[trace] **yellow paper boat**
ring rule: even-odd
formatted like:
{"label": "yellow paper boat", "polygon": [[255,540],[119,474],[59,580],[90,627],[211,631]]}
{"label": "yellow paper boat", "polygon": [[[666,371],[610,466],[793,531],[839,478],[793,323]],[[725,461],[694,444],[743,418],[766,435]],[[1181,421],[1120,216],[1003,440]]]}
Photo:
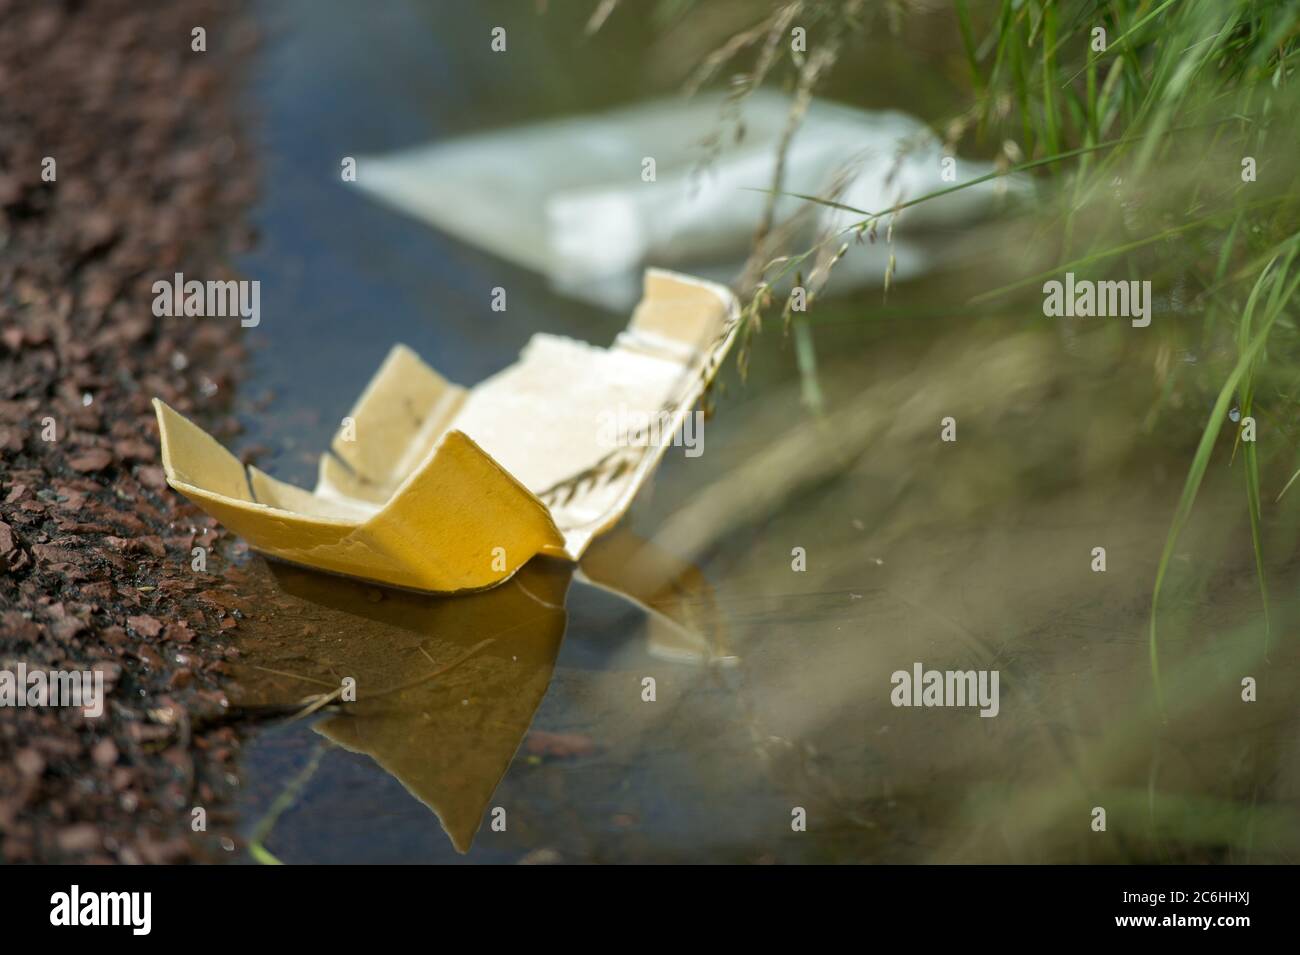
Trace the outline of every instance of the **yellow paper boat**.
{"label": "yellow paper boat", "polygon": [[269,556],[322,570],[424,591],[447,592],[488,588],[508,578],[538,553],[577,561],[590,542],[620,519],[697,403],[735,338],[739,317],[737,302],[725,287],[669,272],[650,269],[630,324],[608,350],[547,333],[534,335],[515,364],[469,389],[450,383],[402,344],[393,348],[321,458],[316,489],[310,493],[243,464],[203,430],[155,398],[168,484]]}

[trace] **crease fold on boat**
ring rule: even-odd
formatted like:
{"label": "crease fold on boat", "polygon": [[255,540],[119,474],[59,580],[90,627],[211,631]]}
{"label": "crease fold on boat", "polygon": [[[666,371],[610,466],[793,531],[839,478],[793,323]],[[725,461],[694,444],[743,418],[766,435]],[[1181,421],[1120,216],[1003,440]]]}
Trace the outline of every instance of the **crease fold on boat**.
{"label": "crease fold on boat", "polygon": [[[610,349],[550,334],[534,334],[515,364],[469,389],[450,382],[402,344],[394,346],[321,457],[316,488],[309,492],[242,463],[213,437],[156,398],[164,471],[170,485],[267,556],[325,571],[433,593],[477,590],[501,584],[538,553],[577,561],[594,537],[610,528],[623,515],[698,402],[734,340],[739,320],[738,303],[726,287],[654,268],[645,273],[643,298]],[[607,437],[603,416],[664,421],[656,442],[641,434]]]}

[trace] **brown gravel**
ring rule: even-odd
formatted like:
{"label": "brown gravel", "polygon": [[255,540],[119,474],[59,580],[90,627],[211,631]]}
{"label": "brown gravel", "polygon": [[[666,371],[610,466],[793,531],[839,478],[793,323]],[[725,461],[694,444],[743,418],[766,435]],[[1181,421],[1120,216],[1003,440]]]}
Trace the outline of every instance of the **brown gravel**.
{"label": "brown gravel", "polygon": [[[236,6],[216,0],[98,0],[94,3],[0,0],[0,518],[0,668],[100,669],[111,691],[104,718],[91,721],[72,708],[0,708],[0,861],[172,862],[231,858],[229,801],[239,737],[224,719],[223,673],[234,654],[225,632],[239,623],[238,571],[228,568],[235,547],[212,522],[166,488],[157,459],[157,436],[150,401],[155,394],[229,438],[237,428],[224,409],[243,362],[239,323],[221,319],[159,319],[152,314],[152,282],[178,271],[203,279],[233,278],[227,258],[250,241],[240,221],[255,186],[235,116],[236,85],[253,39]],[[208,574],[191,571],[191,547],[210,547]],[[190,831],[194,806],[207,809],[207,832]],[[207,30],[207,53],[191,51],[191,29]],[[56,159],[57,181],[42,181],[42,160]]]}

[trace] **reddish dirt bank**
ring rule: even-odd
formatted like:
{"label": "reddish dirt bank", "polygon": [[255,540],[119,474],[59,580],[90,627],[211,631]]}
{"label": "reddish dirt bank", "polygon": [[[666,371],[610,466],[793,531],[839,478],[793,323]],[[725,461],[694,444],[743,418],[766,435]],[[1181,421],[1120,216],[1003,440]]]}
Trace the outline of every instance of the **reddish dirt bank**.
{"label": "reddish dirt bank", "polygon": [[[112,692],[98,721],[71,707],[0,707],[0,861],[168,862],[230,858],[232,821],[227,810],[239,737],[228,722],[222,684],[234,653],[226,633],[240,622],[233,575],[193,571],[192,547],[213,549],[209,571],[223,568],[221,531],[164,485],[150,400],[155,394],[228,436],[234,423],[222,413],[243,360],[238,320],[153,317],[151,283],[179,271],[202,280],[232,278],[226,257],[249,240],[239,222],[254,183],[236,122],[237,85],[252,37],[232,4],[211,0],[97,0],[93,3],[0,0],[0,605],[0,670],[101,669]],[[207,52],[192,51],[191,30],[205,28]],[[194,807],[206,810],[206,832],[193,832]],[[48,156],[54,160],[55,181],[42,179]]]}

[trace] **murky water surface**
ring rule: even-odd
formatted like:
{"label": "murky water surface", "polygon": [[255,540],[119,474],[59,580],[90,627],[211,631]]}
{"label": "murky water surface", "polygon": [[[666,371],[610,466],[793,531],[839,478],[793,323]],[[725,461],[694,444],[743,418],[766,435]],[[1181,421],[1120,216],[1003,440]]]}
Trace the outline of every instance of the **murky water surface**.
{"label": "murky water surface", "polygon": [[[1165,714],[1155,709],[1147,630],[1155,568],[1205,411],[1189,397],[1183,423],[1163,405],[1160,340],[1102,326],[1064,337],[1053,323],[962,318],[939,277],[896,290],[885,309],[877,292],[820,309],[815,333],[827,414],[816,420],[804,409],[791,344],[773,327],[758,339],[747,384],[729,368],[698,459],[674,451],[624,523],[577,567],[538,560],[500,589],[450,600],[393,591],[251,560],[236,699],[301,718],[269,724],[245,749],[244,831],[259,849],[285,862],[550,861],[1294,861],[1300,851],[1300,734],[1290,690],[1297,680],[1294,517],[1266,528],[1271,619],[1265,632],[1239,468],[1214,467],[1174,558],[1158,621]],[[261,463],[275,475],[310,487],[318,454],[393,341],[404,341],[456,381],[469,384],[505,366],[538,329],[607,344],[626,320],[553,295],[541,280],[370,203],[338,182],[339,158],[646,95],[631,81],[603,81],[609,66],[596,49],[566,59],[526,4],[288,4],[263,11],[268,33],[249,95],[265,150],[259,248],[240,265],[264,285],[254,376],[239,400],[249,443],[274,449]],[[998,671],[998,710],[892,706],[892,673],[922,669]],[[488,71],[477,51],[496,22],[510,29],[512,54]],[[491,312],[487,289],[509,287],[509,312]],[[958,441],[940,442],[939,421],[956,416]],[[341,705],[332,696],[350,676],[358,701]],[[1242,703],[1242,678],[1258,680],[1258,702]],[[1094,807],[1106,808],[1107,831],[1093,832]],[[1093,571],[1094,547],[1106,548],[1106,571]]]}

